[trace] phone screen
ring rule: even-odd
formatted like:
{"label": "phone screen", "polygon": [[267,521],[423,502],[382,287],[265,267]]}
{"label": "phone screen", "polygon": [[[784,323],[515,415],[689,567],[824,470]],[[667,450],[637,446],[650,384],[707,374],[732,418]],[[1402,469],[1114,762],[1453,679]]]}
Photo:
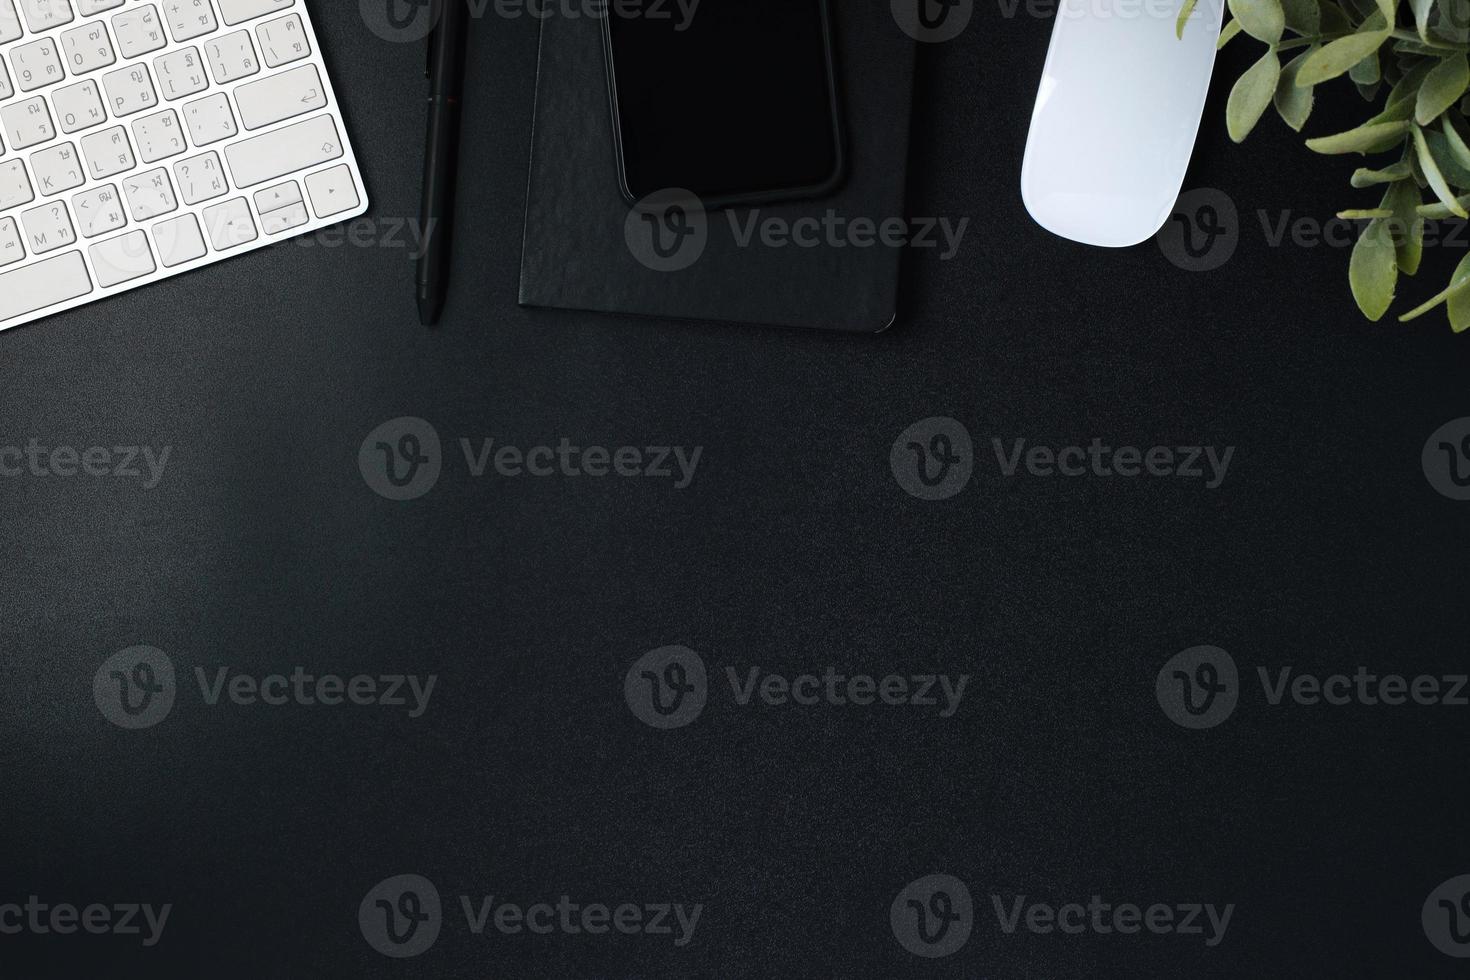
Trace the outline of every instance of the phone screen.
{"label": "phone screen", "polygon": [[701,0],[697,3],[640,4],[620,15],[612,3],[605,23],[610,76],[624,190],[634,201],[671,187],[692,191],[709,205],[816,195],[830,190],[841,177],[842,155],[826,0]]}

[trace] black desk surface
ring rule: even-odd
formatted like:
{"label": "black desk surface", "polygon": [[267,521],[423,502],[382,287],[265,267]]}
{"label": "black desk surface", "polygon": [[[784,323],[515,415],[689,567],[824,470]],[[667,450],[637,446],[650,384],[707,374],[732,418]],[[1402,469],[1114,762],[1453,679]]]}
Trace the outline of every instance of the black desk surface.
{"label": "black desk surface", "polygon": [[[1347,295],[1347,249],[1270,246],[1256,212],[1320,218],[1363,200],[1345,184],[1354,162],[1313,157],[1274,120],[1240,149],[1223,135],[1223,95],[1254,51],[1226,55],[1189,186],[1225,188],[1244,217],[1236,256],[1210,275],[1178,271],[1155,246],[1106,253],[1052,239],[1026,219],[1017,192],[1021,150],[1051,22],[983,3],[963,38],[921,51],[909,210],[975,223],[956,259],[916,253],[905,270],[903,322],[876,339],[521,310],[515,302],[536,52],[535,21],[491,19],[475,25],[454,294],[440,329],[418,327],[397,225],[418,212],[423,46],[386,43],[365,29],[356,3],[313,4],[373,196],[377,248],[309,238],[0,336],[0,445],[172,447],[163,480],[22,477],[0,480],[0,902],[173,904],[161,942],[144,950],[138,936],[0,935],[0,975],[10,976],[469,977],[1452,977],[1464,968],[1426,940],[1419,909],[1438,884],[1470,870],[1464,824],[1466,708],[1269,705],[1255,668],[1446,675],[1465,671],[1467,506],[1434,492],[1419,463],[1429,433],[1469,412],[1470,344],[1440,324],[1363,323]],[[956,715],[885,706],[740,707],[727,692],[725,667],[798,674],[832,665],[842,673],[973,675]],[[1086,445],[1096,436],[1111,444],[1236,446],[1227,481],[1215,491],[1184,479],[1002,477],[990,440]],[[458,439],[517,445],[703,446],[696,480],[470,477]],[[235,673],[438,674],[423,717],[392,708],[206,704],[192,677],[227,666]],[[459,896],[503,902],[703,903],[692,943],[664,936],[471,933]],[[1236,905],[1226,936],[1004,933],[991,897],[1012,901]],[[642,652],[673,643],[699,651],[711,673],[710,705],[687,729],[654,731],[624,705],[623,676]],[[903,492],[888,468],[892,442],[910,423],[941,414],[963,421],[977,442],[975,477],[956,498],[926,503]],[[139,643],[165,650],[180,674],[177,704],[157,727],[128,732],[105,721],[92,699],[92,678],[108,655]],[[1241,667],[1241,704],[1222,726],[1190,732],[1159,710],[1154,679],[1172,654],[1203,643],[1224,647]],[[377,881],[410,872],[434,881],[445,905],[439,941],[419,958],[389,960],[363,941],[356,910]],[[404,415],[430,420],[446,445],[439,485],[409,504],[373,494],[358,471],[358,447],[377,425]],[[939,872],[967,883],[976,920],[967,946],[944,960],[913,957],[893,937],[888,908],[908,882]],[[1456,254],[1431,262],[1405,295],[1434,292]]]}

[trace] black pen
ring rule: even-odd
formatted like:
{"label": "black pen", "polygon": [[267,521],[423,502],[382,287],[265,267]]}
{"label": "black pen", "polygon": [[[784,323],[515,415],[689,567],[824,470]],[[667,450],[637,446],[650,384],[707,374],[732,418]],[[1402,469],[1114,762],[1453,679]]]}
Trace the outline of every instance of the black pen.
{"label": "black pen", "polygon": [[444,304],[449,275],[452,229],[468,19],[467,0],[435,0],[439,16],[429,40],[429,69],[430,87],[421,215],[424,250],[417,264],[417,300],[421,322],[426,325],[436,324]]}

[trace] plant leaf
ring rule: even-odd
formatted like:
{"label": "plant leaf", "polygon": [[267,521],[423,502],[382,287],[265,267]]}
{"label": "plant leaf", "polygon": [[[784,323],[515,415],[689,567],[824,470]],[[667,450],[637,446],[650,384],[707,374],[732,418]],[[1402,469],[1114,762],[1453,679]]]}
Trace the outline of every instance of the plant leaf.
{"label": "plant leaf", "polygon": [[1434,160],[1424,134],[1420,127],[1414,126],[1412,130],[1417,154],[1417,158],[1430,187],[1443,204],[1455,215],[1462,218],[1470,218],[1470,214],[1457,200],[1445,180],[1437,164]]}
{"label": "plant leaf", "polygon": [[1351,185],[1356,188],[1363,188],[1375,185],[1405,180],[1412,177],[1412,170],[1407,162],[1401,162],[1382,169],[1376,170],[1361,168],[1355,171],[1351,178]]}
{"label": "plant leaf", "polygon": [[1416,211],[1422,199],[1417,185],[1413,181],[1406,180],[1395,183],[1388,189],[1381,204],[1382,208],[1390,210],[1393,216],[1389,224],[1394,241],[1398,266],[1402,273],[1412,276],[1417,272],[1422,258],[1425,221]]}
{"label": "plant leaf", "polygon": [[1371,53],[1375,52],[1391,35],[1390,31],[1379,26],[1370,30],[1369,25],[1381,25],[1382,17],[1376,13],[1365,21],[1359,32],[1330,42],[1313,54],[1299,72],[1297,78],[1297,85],[1314,85],[1346,73]]}
{"label": "plant leaf", "polygon": [[1314,103],[1314,89],[1309,86],[1297,86],[1296,75],[1304,61],[1318,49],[1315,45],[1287,64],[1282,71],[1273,99],[1277,112],[1291,129],[1300,132],[1310,116]]}
{"label": "plant leaf", "polygon": [[1470,285],[1470,256],[1466,256],[1456,268],[1446,289],[1412,310],[1399,317],[1401,323],[1411,321],[1466,290]]}
{"label": "plant leaf", "polygon": [[1281,0],[1286,27],[1302,37],[1315,36],[1321,32],[1321,11],[1317,0]]}
{"label": "plant leaf", "polygon": [[1176,26],[1176,38],[1182,39],[1187,22],[1192,15],[1197,5],[1197,0],[1185,0],[1177,19]]}
{"label": "plant leaf", "polygon": [[1450,149],[1448,140],[1444,134],[1437,130],[1425,130],[1424,135],[1432,156],[1447,184],[1454,188],[1470,189],[1470,170],[1460,164]]}
{"label": "plant leaf", "polygon": [[1392,121],[1377,123],[1371,122],[1342,133],[1307,140],[1305,145],[1314,152],[1325,154],[1360,153],[1381,152],[1400,142],[1411,124],[1406,121]]}
{"label": "plant leaf", "polygon": [[1445,111],[1457,103],[1470,87],[1470,63],[1463,52],[1445,58],[1429,72],[1419,90],[1416,102],[1415,118],[1420,126],[1426,126]]}
{"label": "plant leaf", "polygon": [[1470,149],[1452,122],[1447,114],[1442,119],[1442,126],[1447,147],[1454,160],[1462,167],[1470,169]]}
{"label": "plant leaf", "polygon": [[1410,4],[1420,38],[1427,43],[1429,39],[1428,33],[1430,13],[1434,5],[1435,0],[1410,0]]}
{"label": "plant leaf", "polygon": [[1379,60],[1379,52],[1375,50],[1355,65],[1349,72],[1349,77],[1361,87],[1376,85],[1382,78]]}
{"label": "plant leaf", "polygon": [[[1456,291],[1447,296],[1447,313],[1453,332],[1458,334],[1470,328],[1470,291]],[[1470,277],[1470,254],[1461,260],[1451,278],[1453,281],[1462,277]]]}
{"label": "plant leaf", "polygon": [[1382,318],[1392,304],[1398,275],[1397,256],[1389,229],[1383,218],[1372,220],[1355,245],[1351,256],[1349,275],[1352,292],[1358,307],[1369,320],[1375,322]]}
{"label": "plant leaf", "polygon": [[1242,31],[1238,21],[1232,20],[1226,24],[1216,45],[1217,50],[1221,49],[1232,39]]}
{"label": "plant leaf", "polygon": [[1281,0],[1229,0],[1229,8],[1234,18],[1248,34],[1270,45],[1279,43],[1285,28],[1285,16],[1282,6]]}
{"label": "plant leaf", "polygon": [[1227,128],[1231,139],[1235,142],[1242,142],[1256,125],[1274,97],[1281,74],[1280,62],[1274,46],[1267,50],[1266,54],[1241,76],[1231,91],[1227,104]]}

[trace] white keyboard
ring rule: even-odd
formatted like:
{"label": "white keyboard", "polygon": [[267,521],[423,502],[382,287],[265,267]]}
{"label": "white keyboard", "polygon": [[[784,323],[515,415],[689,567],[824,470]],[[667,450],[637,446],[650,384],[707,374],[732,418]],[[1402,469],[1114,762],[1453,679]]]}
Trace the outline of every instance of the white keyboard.
{"label": "white keyboard", "polygon": [[0,0],[0,331],[360,215],[368,208],[366,194],[304,0]]}

